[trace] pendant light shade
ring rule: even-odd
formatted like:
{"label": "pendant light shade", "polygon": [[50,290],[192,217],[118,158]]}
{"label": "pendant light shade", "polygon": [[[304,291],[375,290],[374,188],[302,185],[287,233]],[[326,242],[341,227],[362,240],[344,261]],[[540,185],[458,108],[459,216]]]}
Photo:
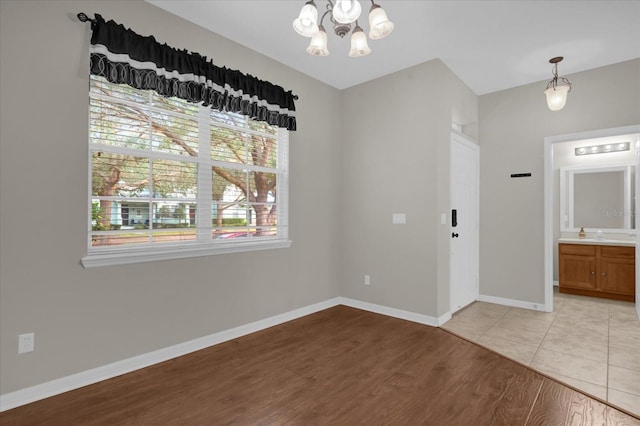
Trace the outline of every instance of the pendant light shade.
{"label": "pendant light shade", "polygon": [[318,15],[316,6],[313,0],[309,0],[303,7],[300,12],[299,16],[293,22],[293,27],[297,33],[303,36],[308,37],[312,37],[318,30],[317,19]]}
{"label": "pendant light shade", "polygon": [[325,56],[329,55],[327,43],[327,36],[324,26],[320,25],[318,30],[312,37],[309,45],[306,50],[310,55],[317,56]]}
{"label": "pendant light shade", "polygon": [[381,39],[385,37],[392,32],[394,28],[394,24],[389,20],[383,8],[376,4],[373,4],[370,11],[369,16],[369,25],[370,27],[369,38],[373,40]]}
{"label": "pendant light shade", "polygon": [[351,49],[349,53],[349,57],[356,57],[365,56],[372,52],[368,46],[366,36],[362,28],[356,25],[351,37]]}
{"label": "pendant light shade", "polygon": [[557,85],[559,86],[547,88],[544,92],[546,96],[548,108],[552,111],[558,111],[562,109],[566,105],[567,97],[568,93],[571,87],[567,85]]}
{"label": "pendant light shade", "polygon": [[546,90],[544,92],[546,96],[547,104],[548,108],[552,111],[558,111],[564,108],[566,104],[568,94],[571,90],[571,84],[567,78],[560,77],[561,84],[557,84],[559,79],[557,69],[558,63],[562,61],[564,57],[558,56],[560,57],[555,57],[549,60],[549,63],[554,64],[553,69],[553,78],[547,84]]}
{"label": "pendant light shade", "polygon": [[335,5],[333,8],[333,18],[339,23],[346,24],[351,23],[357,20],[361,13],[361,6],[358,0],[337,0]]}

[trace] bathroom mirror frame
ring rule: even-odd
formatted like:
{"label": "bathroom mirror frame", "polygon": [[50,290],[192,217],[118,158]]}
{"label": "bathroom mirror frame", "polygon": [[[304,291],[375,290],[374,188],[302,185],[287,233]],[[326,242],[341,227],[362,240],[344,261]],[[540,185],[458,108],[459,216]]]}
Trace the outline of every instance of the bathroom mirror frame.
{"label": "bathroom mirror frame", "polygon": [[632,223],[633,200],[632,189],[632,183],[634,163],[623,163],[619,164],[600,166],[577,166],[560,168],[560,228],[561,232],[579,232],[579,228],[574,222],[575,213],[574,208],[574,179],[577,174],[615,172],[622,172],[624,181],[623,186],[623,217],[624,221],[623,228],[608,228],[604,227],[598,228],[594,228],[585,227],[585,232],[595,232],[599,230],[608,233],[617,233],[636,234],[635,223]]}

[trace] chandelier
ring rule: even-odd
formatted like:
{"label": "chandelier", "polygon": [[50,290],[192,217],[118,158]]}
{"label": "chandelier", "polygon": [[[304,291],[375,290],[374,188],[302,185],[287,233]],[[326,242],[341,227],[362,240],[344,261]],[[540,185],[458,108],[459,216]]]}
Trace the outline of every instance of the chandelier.
{"label": "chandelier", "polygon": [[560,79],[562,84],[558,84],[558,74],[557,69],[558,63],[562,61],[564,57],[560,56],[549,59],[549,63],[554,64],[553,69],[553,78],[547,83],[547,87],[544,92],[546,96],[548,108],[552,111],[558,111],[565,107],[568,93],[571,91],[571,84],[568,79],[561,77]]}
{"label": "chandelier", "polygon": [[[293,22],[293,26],[296,32],[302,36],[312,38],[306,50],[312,56],[327,56],[329,53],[327,45],[327,34],[323,25],[324,18],[328,15],[333,27],[335,34],[342,38],[351,32],[351,47],[349,57],[356,57],[368,55],[371,51],[367,43],[367,39],[363,30],[358,23],[361,12],[361,6],[359,0],[327,0],[326,10],[317,25],[318,12],[314,0],[308,0],[302,8],[298,17]],[[392,32],[394,25],[388,18],[384,9],[371,0],[372,5],[369,14],[369,39],[374,40],[382,39]]]}

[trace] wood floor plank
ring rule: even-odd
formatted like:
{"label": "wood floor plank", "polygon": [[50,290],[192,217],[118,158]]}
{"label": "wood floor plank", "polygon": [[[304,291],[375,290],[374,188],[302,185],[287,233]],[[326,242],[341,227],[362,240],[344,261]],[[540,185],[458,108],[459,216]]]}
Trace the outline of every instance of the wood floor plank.
{"label": "wood floor plank", "polygon": [[571,425],[603,425],[607,424],[606,416],[607,418],[607,406],[598,401],[576,391],[572,391],[572,402],[570,407],[568,420]]}
{"label": "wood floor plank", "polygon": [[640,426],[640,419],[632,417],[612,407],[607,407],[607,425],[612,426]]}
{"label": "wood floor plank", "polygon": [[198,425],[467,425],[563,425],[568,424],[639,425],[635,419],[544,377],[530,369],[443,330],[343,306],[333,308],[159,364],[80,389],[0,413],[0,425]]}
{"label": "wood floor plank", "polygon": [[530,414],[526,424],[529,426],[558,426],[568,424],[569,413],[572,402],[573,391],[569,388],[548,379],[545,379]]}
{"label": "wood floor plank", "polygon": [[508,380],[503,393],[498,400],[493,412],[492,424],[498,425],[525,424],[532,408],[532,404],[539,392],[545,379],[540,375],[531,370],[522,371],[520,365],[513,363],[511,372],[512,378]]}

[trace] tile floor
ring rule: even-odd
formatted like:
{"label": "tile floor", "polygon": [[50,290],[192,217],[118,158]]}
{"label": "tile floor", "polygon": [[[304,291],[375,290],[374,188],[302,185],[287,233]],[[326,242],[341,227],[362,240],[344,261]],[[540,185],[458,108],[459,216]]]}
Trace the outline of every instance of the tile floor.
{"label": "tile floor", "polygon": [[504,355],[569,385],[640,416],[640,324],[633,303],[563,294],[558,293],[556,288],[554,295],[554,313],[546,313],[481,302],[476,302],[455,314],[452,319],[441,327]]}

